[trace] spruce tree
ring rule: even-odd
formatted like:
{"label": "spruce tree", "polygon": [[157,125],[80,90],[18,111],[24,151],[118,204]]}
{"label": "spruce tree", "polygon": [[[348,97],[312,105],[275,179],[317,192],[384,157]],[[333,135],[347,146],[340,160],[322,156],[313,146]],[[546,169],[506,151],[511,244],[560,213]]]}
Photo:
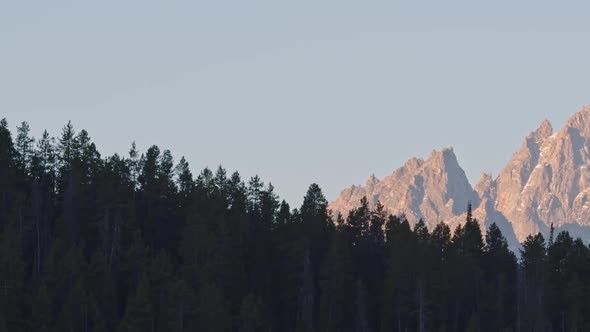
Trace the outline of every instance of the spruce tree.
{"label": "spruce tree", "polygon": [[30,137],[30,128],[28,122],[22,122],[20,126],[17,127],[17,134],[15,143],[16,147],[18,168],[20,169],[23,174],[27,174],[30,172],[34,149],[34,138]]}

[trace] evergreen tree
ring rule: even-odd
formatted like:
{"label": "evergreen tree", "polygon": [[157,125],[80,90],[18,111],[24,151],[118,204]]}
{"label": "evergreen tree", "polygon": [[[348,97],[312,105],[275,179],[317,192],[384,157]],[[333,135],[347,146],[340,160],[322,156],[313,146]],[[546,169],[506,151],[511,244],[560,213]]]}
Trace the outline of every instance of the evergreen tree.
{"label": "evergreen tree", "polygon": [[385,276],[382,297],[381,331],[402,331],[411,329],[415,329],[416,325],[412,313],[414,312],[415,276],[413,269],[413,258],[406,254],[412,252],[414,237],[409,224],[405,217],[399,218],[394,216],[390,216],[386,225],[386,261],[387,259]]}
{"label": "evergreen tree", "polygon": [[28,122],[22,122],[20,126],[17,127],[16,147],[17,155],[17,166],[23,173],[28,174],[31,169],[31,162],[33,157],[34,149],[34,145],[35,139],[29,136],[30,132],[30,128]]}
{"label": "evergreen tree", "polygon": [[542,233],[537,234],[528,236],[522,245],[521,253],[521,257],[523,273],[523,286],[521,306],[521,315],[519,325],[523,328],[529,330],[545,330],[546,324],[544,312],[546,289],[545,270],[546,272],[546,245]]}
{"label": "evergreen tree", "polygon": [[[358,247],[364,245],[363,241],[368,232],[371,216],[370,210],[367,198],[363,197],[360,202],[360,206],[357,208],[352,210],[349,215],[347,220],[348,228],[351,233],[351,239],[353,247]],[[356,251],[361,251],[360,249]]]}
{"label": "evergreen tree", "polygon": [[129,157],[127,160],[127,162],[130,172],[130,179],[134,186],[134,189],[138,187],[139,185],[138,181],[141,169],[141,158],[137,149],[136,143],[132,141],[132,146],[128,153]]}
{"label": "evergreen tree", "polygon": [[8,224],[9,220],[13,219],[15,214],[13,201],[16,185],[14,181],[16,173],[16,153],[10,130],[8,128],[8,123],[6,119],[1,119],[0,122],[0,231]]}
{"label": "evergreen tree", "polygon": [[516,286],[516,272],[517,264],[515,255],[509,249],[507,241],[496,224],[492,223],[489,228],[486,235],[486,241],[484,253],[484,266],[485,284],[483,285],[482,312],[482,329],[490,331],[496,331],[504,329],[515,329],[517,293]]}
{"label": "evergreen tree", "polygon": [[291,221],[291,213],[289,204],[284,200],[282,200],[280,204],[279,210],[277,216],[276,221],[279,226],[285,225]]}
{"label": "evergreen tree", "polygon": [[70,173],[72,168],[72,164],[76,155],[78,144],[76,134],[73,126],[70,120],[67,125],[62,129],[62,134],[59,140],[58,149],[58,159],[60,163],[60,171],[62,178]]}
{"label": "evergreen tree", "polygon": [[177,179],[176,181],[179,191],[181,207],[186,210],[190,203],[195,190],[195,185],[192,174],[189,167],[189,164],[184,157],[182,157],[175,169],[177,175]]}
{"label": "evergreen tree", "polygon": [[322,290],[320,301],[320,315],[319,330],[324,331],[342,331],[350,328],[353,324],[353,319],[355,310],[354,306],[355,290],[353,271],[353,263],[351,253],[351,248],[350,233],[346,229],[351,226],[347,224],[341,223],[337,231],[332,234],[331,246],[323,263],[320,278],[320,286]]}
{"label": "evergreen tree", "polygon": [[41,138],[38,142],[35,150],[31,158],[31,169],[32,177],[46,186],[52,192],[54,191],[56,186],[55,182],[56,172],[56,151],[54,139],[50,137],[48,132],[44,131]]}
{"label": "evergreen tree", "polygon": [[451,265],[453,256],[451,238],[451,231],[448,225],[443,222],[439,222],[432,231],[430,237],[432,252],[432,258],[430,272],[432,278],[430,279],[432,306],[432,316],[431,314],[432,325],[440,327],[440,330],[445,330],[450,324],[453,294],[451,292]]}
{"label": "evergreen tree", "polygon": [[452,305],[453,309],[451,324],[453,329],[465,329],[468,327],[467,323],[474,324],[479,330],[481,325],[479,320],[481,316],[480,312],[480,308],[483,286],[483,272],[482,267],[484,243],[480,227],[478,221],[472,217],[471,210],[471,205],[469,202],[468,211],[465,224],[457,227],[452,239],[452,251],[450,264],[452,285],[452,292],[456,294],[455,301]]}

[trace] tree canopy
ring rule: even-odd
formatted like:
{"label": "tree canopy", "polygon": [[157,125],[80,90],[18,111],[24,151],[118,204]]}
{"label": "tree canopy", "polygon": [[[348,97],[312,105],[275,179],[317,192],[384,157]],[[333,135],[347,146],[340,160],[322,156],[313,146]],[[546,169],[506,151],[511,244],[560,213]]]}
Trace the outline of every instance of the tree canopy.
{"label": "tree canopy", "polygon": [[493,223],[485,229],[469,212],[465,222],[452,231],[443,221],[430,230],[423,219],[412,223],[404,216],[391,215],[381,204],[364,199],[345,217],[332,215],[319,184],[311,184],[300,207],[294,209],[278,197],[272,184],[257,176],[244,180],[238,172],[229,173],[222,167],[193,172],[184,156],[176,162],[171,151],[154,145],[142,153],[133,142],[128,155],[102,156],[86,130],[76,131],[69,121],[56,140],[46,130],[38,140],[32,137],[28,123],[19,124],[14,140],[7,121],[0,120],[0,331],[401,331],[590,331],[590,249],[581,239],[573,239],[567,232],[551,235],[548,241],[539,233],[528,237],[517,254],[511,252],[499,227]]}

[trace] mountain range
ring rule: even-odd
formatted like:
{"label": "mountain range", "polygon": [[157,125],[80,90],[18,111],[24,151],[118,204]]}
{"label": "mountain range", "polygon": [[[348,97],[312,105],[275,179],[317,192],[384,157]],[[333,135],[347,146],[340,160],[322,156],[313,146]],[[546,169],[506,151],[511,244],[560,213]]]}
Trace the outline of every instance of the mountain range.
{"label": "mountain range", "polygon": [[572,235],[590,241],[590,106],[586,106],[572,116],[560,130],[555,133],[549,121],[543,121],[539,127],[525,138],[523,144],[508,163],[494,179],[491,174],[483,173],[473,188],[459,163],[452,147],[432,152],[428,159],[412,158],[390,175],[379,181],[374,175],[369,177],[364,186],[352,186],[343,190],[337,199],[328,205],[334,214],[341,213],[344,217],[349,210],[358,206],[362,197],[366,196],[373,208],[379,201],[390,214],[403,215],[413,224],[422,218],[431,230],[437,222],[445,221],[452,229],[465,220],[468,201],[472,204],[474,217],[486,228],[494,222],[498,225],[513,248],[523,241],[529,235],[541,232],[547,236],[552,223],[557,231],[566,230]]}

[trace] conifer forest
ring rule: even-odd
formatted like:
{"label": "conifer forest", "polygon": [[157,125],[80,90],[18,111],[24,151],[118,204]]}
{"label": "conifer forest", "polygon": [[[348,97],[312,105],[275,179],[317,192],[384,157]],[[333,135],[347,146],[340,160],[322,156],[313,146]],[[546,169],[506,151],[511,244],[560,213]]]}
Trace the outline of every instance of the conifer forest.
{"label": "conifer forest", "polygon": [[403,216],[388,215],[379,203],[373,210],[366,198],[345,217],[333,215],[318,184],[310,184],[301,206],[294,207],[279,198],[271,184],[256,176],[246,179],[221,167],[192,173],[187,161],[155,146],[141,152],[132,144],[127,154],[102,156],[87,132],[67,123],[55,137],[46,131],[35,139],[25,121],[12,133],[6,120],[0,121],[0,332],[25,331],[53,332],[280,331],[590,331],[590,246],[564,232],[529,236],[514,253],[495,223],[484,228],[469,212],[464,223],[452,230],[442,221],[429,230],[423,221],[411,225]]}

